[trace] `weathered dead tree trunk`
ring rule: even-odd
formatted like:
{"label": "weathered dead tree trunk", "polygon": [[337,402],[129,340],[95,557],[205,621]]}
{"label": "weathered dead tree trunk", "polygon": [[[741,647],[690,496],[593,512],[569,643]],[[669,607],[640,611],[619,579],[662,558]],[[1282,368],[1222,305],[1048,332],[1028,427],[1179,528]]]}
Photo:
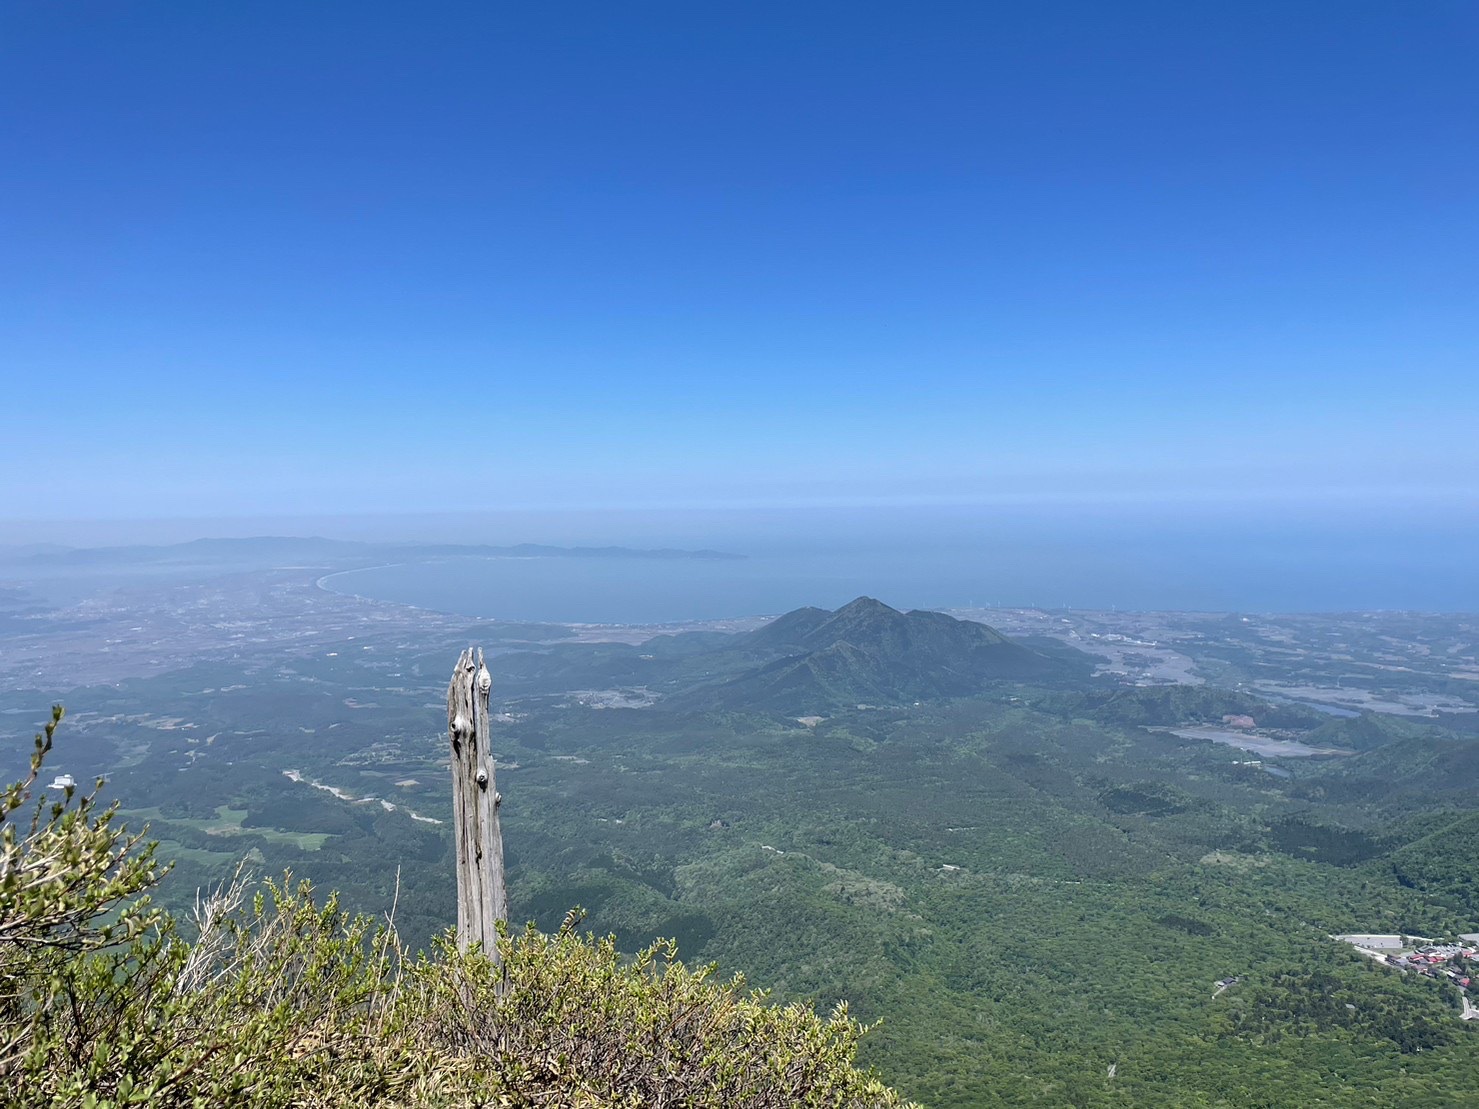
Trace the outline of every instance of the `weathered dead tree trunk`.
{"label": "weathered dead tree trunk", "polygon": [[496,922],[507,920],[507,900],[499,816],[501,798],[496,789],[490,736],[489,699],[491,680],[481,649],[468,648],[461,653],[448,688],[448,718],[453,786],[453,809],[458,899],[458,944],[463,950],[480,943],[485,954],[498,962]]}

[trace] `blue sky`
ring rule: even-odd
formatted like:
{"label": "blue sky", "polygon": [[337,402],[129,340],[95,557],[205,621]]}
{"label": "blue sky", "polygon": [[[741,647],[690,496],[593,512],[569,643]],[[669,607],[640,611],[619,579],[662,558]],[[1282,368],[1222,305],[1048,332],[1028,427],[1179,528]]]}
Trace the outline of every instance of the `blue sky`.
{"label": "blue sky", "polygon": [[1329,504],[1375,506],[1413,499],[1473,514],[1479,487],[1479,9],[1468,3],[539,3],[14,3],[0,17],[0,520],[641,508],[968,503]]}

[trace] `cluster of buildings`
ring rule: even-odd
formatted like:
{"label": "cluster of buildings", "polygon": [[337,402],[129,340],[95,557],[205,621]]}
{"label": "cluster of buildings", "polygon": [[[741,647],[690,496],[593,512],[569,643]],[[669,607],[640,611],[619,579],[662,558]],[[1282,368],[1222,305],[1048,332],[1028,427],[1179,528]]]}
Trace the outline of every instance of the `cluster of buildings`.
{"label": "cluster of buildings", "polygon": [[1362,934],[1339,935],[1333,938],[1353,945],[1359,952],[1387,965],[1404,970],[1411,970],[1433,978],[1444,977],[1465,990],[1471,983],[1470,971],[1464,964],[1471,961],[1479,962],[1479,933],[1459,935],[1457,941],[1441,942],[1424,937],[1404,935]]}
{"label": "cluster of buildings", "polygon": [[1461,966],[1464,961],[1479,959],[1479,946],[1472,944],[1442,943],[1424,945],[1411,952],[1383,956],[1383,960],[1390,965],[1403,969],[1411,969],[1435,978],[1441,974],[1465,989],[1470,985],[1469,971]]}

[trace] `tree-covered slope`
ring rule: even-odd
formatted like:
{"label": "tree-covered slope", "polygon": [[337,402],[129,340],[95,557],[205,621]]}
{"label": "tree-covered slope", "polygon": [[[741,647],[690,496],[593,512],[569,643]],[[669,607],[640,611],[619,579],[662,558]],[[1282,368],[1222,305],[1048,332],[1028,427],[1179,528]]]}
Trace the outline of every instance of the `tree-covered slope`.
{"label": "tree-covered slope", "polygon": [[781,656],[723,681],[686,690],[677,703],[685,707],[707,704],[718,707],[800,714],[860,703],[893,704],[929,698],[968,696],[1002,680],[1046,680],[1074,673],[1069,663],[1019,645],[988,626],[929,611],[900,612],[874,599],[862,597],[835,611],[801,609],[777,619],[774,623],[740,638],[729,650],[730,656],[773,650]]}
{"label": "tree-covered slope", "polygon": [[[1203,686],[1133,687],[1112,680],[989,681],[973,696],[907,697],[878,658],[927,652],[932,629],[882,613],[871,651],[851,641],[872,624],[866,610],[819,636],[834,613],[804,609],[770,636],[675,636],[639,643],[524,648],[495,659],[496,736],[513,916],[555,936],[572,905],[584,906],[590,928],[630,955],[669,935],[686,958],[744,972],[785,1000],[828,1008],[845,997],[863,1022],[883,1021],[859,1050],[903,1094],[941,1109],[1027,1105],[1461,1105],[1479,1082],[1474,1022],[1463,1022],[1455,985],[1383,967],[1329,937],[1344,932],[1408,932],[1435,937],[1479,930],[1462,888],[1469,852],[1460,823],[1479,808],[1478,742],[1438,718],[1342,717]],[[448,829],[423,818],[446,819],[445,740],[438,729],[445,649],[380,640],[375,648],[198,667],[182,675],[77,692],[101,710],[79,720],[78,747],[124,754],[111,783],[178,865],[159,894],[188,913],[197,887],[217,881],[244,856],[269,875],[289,869],[344,892],[345,907],[384,914],[401,884],[396,919],[411,947],[427,944],[453,916]],[[778,711],[795,688],[733,702],[686,695],[764,673],[777,683],[809,657],[803,687],[868,678],[877,697],[840,684],[818,711]],[[1293,758],[1212,742],[1208,733],[1338,748],[1345,753]],[[639,676],[659,702],[584,696],[617,671]],[[1259,735],[1221,720],[1228,712],[1254,716]]]}
{"label": "tree-covered slope", "polygon": [[865,596],[835,611],[807,607],[790,612],[747,634],[701,633],[657,637],[641,644],[561,644],[504,654],[489,663],[499,687],[518,693],[554,693],[573,689],[640,688],[662,696],[664,706],[680,710],[729,709],[799,715],[864,703],[896,704],[931,698],[975,695],[996,681],[1071,681],[1088,675],[1088,657],[1060,648],[1050,653],[1019,644],[986,625],[930,611],[901,612]]}
{"label": "tree-covered slope", "polygon": [[1469,813],[1452,820],[1430,834],[1407,844],[1390,855],[1389,862],[1393,873],[1401,884],[1448,903],[1457,911],[1479,920],[1479,813]]}
{"label": "tree-covered slope", "polygon": [[[852,1065],[861,1027],[840,1008],[825,1020],[803,1005],[775,1006],[734,979],[726,983],[676,962],[673,945],[659,941],[627,959],[610,939],[592,941],[573,932],[579,914],[570,914],[553,937],[528,928],[500,940],[498,953],[460,952],[448,934],[418,957],[401,945],[392,916],[384,927],[340,911],[334,897],[318,902],[308,883],[269,883],[254,899],[240,880],[197,902],[193,932],[150,905],[147,893],[161,875],[152,849],[97,806],[95,794],[33,797],[61,710],[37,740],[29,777],[0,793],[0,1101],[13,1106],[378,1106],[555,1105],[596,1109],[667,1104],[722,1109],[788,1109],[793,1106],[880,1109],[904,1104],[877,1079]],[[27,828],[15,819],[30,801],[35,807]]]}

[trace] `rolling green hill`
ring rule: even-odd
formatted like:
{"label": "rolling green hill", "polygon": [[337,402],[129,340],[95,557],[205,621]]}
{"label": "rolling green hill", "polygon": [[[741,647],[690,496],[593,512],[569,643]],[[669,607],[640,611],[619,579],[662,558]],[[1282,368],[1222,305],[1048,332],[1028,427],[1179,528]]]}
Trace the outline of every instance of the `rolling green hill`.
{"label": "rolling green hill", "polygon": [[496,681],[510,692],[543,694],[575,689],[640,687],[662,695],[661,707],[679,711],[736,710],[803,715],[859,704],[901,704],[929,698],[971,696],[1001,681],[1070,682],[1084,679],[1091,668],[1087,657],[1061,647],[1050,652],[1023,646],[985,625],[929,611],[901,612],[865,596],[834,611],[805,607],[784,615],[751,633],[732,635],[701,633],[657,637],[638,646],[622,644],[567,644],[503,655],[489,663]]}
{"label": "rolling green hill", "polygon": [[932,698],[970,696],[1001,680],[1051,680],[1076,674],[1072,663],[1019,645],[988,626],[929,611],[900,612],[872,598],[861,597],[833,612],[812,608],[799,609],[742,638],[722,653],[730,657],[774,653],[780,656],[727,679],[688,690],[675,703],[687,708],[704,702],[715,707],[807,714],[855,704],[897,704]]}

